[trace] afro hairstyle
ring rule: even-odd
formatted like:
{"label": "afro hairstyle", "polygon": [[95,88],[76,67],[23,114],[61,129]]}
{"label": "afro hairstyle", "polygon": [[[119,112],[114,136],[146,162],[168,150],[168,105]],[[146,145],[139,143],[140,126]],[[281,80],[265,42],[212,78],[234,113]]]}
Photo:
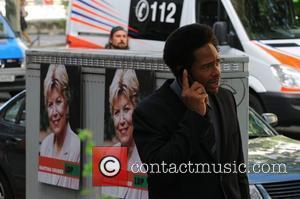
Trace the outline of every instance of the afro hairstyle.
{"label": "afro hairstyle", "polygon": [[206,44],[211,43],[215,46],[218,51],[217,40],[214,34],[212,29],[208,26],[203,24],[196,24],[196,23],[181,27],[172,32],[168,37],[165,44],[163,52],[163,59],[166,64],[171,70],[173,74],[177,77],[179,72],[182,67],[190,66],[195,62],[194,51],[199,48],[200,48]]}

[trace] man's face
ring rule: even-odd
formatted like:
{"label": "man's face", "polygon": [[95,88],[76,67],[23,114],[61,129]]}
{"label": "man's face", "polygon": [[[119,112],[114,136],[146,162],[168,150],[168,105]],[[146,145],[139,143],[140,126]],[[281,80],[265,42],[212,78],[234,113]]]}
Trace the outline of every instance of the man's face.
{"label": "man's face", "polygon": [[122,30],[120,30],[115,32],[110,40],[110,42],[113,48],[116,49],[127,49],[128,47],[128,37],[126,32]]}
{"label": "man's face", "polygon": [[199,48],[194,51],[195,61],[192,66],[191,68],[192,76],[195,80],[202,84],[205,88],[207,93],[217,93],[219,88],[220,82],[221,69],[220,68],[220,61],[219,54],[216,49],[212,43],[208,43],[203,46],[204,47]]}

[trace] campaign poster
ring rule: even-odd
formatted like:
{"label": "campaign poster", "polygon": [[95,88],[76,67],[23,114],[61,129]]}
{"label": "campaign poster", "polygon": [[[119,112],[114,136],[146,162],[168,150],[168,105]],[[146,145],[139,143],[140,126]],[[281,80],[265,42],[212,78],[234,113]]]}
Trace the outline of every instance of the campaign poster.
{"label": "campaign poster", "polygon": [[77,132],[81,125],[81,68],[78,66],[68,66],[60,64],[41,65],[41,73],[40,77],[41,81],[40,110],[39,155],[38,176],[38,181],[44,183],[57,186],[76,190],[80,190],[81,162],[81,142]]}
{"label": "campaign poster", "polygon": [[146,174],[142,175],[133,175],[129,169],[130,164],[135,163],[141,163],[141,161],[137,149],[133,140],[133,130],[132,115],[134,110],[142,100],[144,98],[153,92],[155,88],[155,72],[153,71],[126,69],[106,69],[105,82],[105,117],[104,146],[127,147],[128,151],[128,158],[127,156],[128,163],[127,167],[129,174],[128,182],[125,182],[124,186],[116,181],[115,186],[102,186],[102,197],[108,196],[115,198],[121,198],[144,199],[148,198]]}

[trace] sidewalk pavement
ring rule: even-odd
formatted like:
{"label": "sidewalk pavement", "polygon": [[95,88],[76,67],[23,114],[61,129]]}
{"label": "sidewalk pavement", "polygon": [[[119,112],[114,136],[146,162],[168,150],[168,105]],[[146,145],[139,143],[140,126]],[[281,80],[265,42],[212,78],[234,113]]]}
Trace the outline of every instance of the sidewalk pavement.
{"label": "sidewalk pavement", "polygon": [[29,47],[29,44],[24,41],[25,44],[30,48],[39,48],[56,47],[62,47],[66,46],[66,38],[65,34],[39,34],[41,35],[33,34],[29,34],[30,37],[34,43],[33,44],[31,47]]}

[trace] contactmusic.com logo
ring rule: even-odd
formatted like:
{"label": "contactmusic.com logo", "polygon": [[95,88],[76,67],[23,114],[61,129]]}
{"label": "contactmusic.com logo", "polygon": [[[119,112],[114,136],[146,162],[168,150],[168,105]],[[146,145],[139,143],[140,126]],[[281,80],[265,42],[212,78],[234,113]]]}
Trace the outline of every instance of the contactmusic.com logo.
{"label": "contactmusic.com logo", "polygon": [[93,186],[128,186],[127,161],[128,163],[127,147],[94,147],[92,151],[93,171]]}

